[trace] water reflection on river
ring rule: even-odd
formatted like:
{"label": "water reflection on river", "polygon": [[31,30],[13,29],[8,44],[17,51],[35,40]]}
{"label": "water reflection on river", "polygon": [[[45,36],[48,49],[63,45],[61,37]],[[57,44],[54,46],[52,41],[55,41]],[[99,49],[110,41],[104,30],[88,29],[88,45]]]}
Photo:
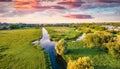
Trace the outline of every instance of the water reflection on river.
{"label": "water reflection on river", "polygon": [[57,62],[56,59],[56,53],[54,47],[57,42],[53,41],[51,41],[48,33],[46,29],[44,28],[42,28],[42,37],[40,41],[40,46],[41,46],[45,49],[43,50],[49,54],[52,65],[52,68],[55,69],[60,69],[60,67]]}

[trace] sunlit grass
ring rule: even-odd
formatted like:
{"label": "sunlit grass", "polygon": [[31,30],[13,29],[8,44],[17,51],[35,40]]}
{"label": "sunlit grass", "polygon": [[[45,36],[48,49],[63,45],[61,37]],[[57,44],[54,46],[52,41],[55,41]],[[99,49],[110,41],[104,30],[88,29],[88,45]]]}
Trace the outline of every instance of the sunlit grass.
{"label": "sunlit grass", "polygon": [[75,31],[77,30],[75,28],[63,27],[47,27],[45,28],[49,31],[47,32],[51,34],[50,35],[51,40],[53,40],[57,41],[61,39],[62,38],[66,39],[67,40],[75,39],[76,38],[83,33],[79,31]]}
{"label": "sunlit grass", "polygon": [[120,59],[116,59],[111,57],[111,56],[104,52],[96,50],[97,49],[92,49],[85,47],[84,43],[82,42],[84,41],[79,41],[75,42],[67,42],[68,48],[68,53],[64,56],[63,56],[66,61],[68,62],[70,58],[71,59],[74,60],[80,57],[87,56],[89,56],[92,60],[94,63],[95,69],[119,69],[120,68],[120,64],[118,63],[120,63]]}
{"label": "sunlit grass", "polygon": [[[95,69],[120,69],[120,59],[116,59],[111,57],[110,55],[105,52],[96,50],[97,49],[92,49],[88,48],[85,46],[83,41],[77,41],[73,42],[71,41],[67,41],[67,46],[68,52],[63,57],[67,63],[70,59],[74,60],[80,58],[78,57],[89,56],[91,58],[94,63],[94,65]],[[50,30],[47,32],[49,32],[51,39],[59,40],[60,39],[66,37],[74,37],[75,34],[76,36],[76,30],[75,32],[74,28],[58,27],[47,27],[47,30]],[[89,28],[86,27],[85,29],[85,27],[77,31],[82,32],[80,31],[84,32],[87,31],[85,30]],[[63,28],[67,30],[67,28],[70,32],[62,30],[62,32],[60,29],[64,29]],[[97,31],[97,30],[92,29],[92,32]],[[59,29],[60,30],[60,31],[57,30],[57,31],[54,29]]]}
{"label": "sunlit grass", "polygon": [[20,30],[14,30],[0,31],[0,46],[2,46],[7,48],[9,49],[7,49],[2,52],[0,52],[1,55],[6,55],[0,59],[0,69],[51,69],[50,62],[49,62],[50,60],[47,53],[46,55],[42,50],[43,49],[38,49],[38,48],[33,46],[31,43],[34,39],[35,40],[41,38],[41,29],[24,29]]}

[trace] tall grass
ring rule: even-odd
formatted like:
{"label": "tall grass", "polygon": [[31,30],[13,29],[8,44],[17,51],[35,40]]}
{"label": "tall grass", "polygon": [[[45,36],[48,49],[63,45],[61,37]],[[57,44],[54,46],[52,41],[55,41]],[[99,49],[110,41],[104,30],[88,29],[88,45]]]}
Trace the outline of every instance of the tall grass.
{"label": "tall grass", "polygon": [[0,59],[0,69],[51,69],[51,66],[47,67],[49,66],[46,64],[51,64],[48,62],[46,62],[51,60],[49,59],[48,54],[46,54],[41,50],[43,49],[38,49],[38,48],[33,46],[31,43],[34,39],[35,40],[41,38],[41,29],[24,29],[20,30],[0,31],[0,46],[3,46],[8,48],[9,49],[2,51],[4,52],[0,52],[0,54],[5,54],[5,56]]}

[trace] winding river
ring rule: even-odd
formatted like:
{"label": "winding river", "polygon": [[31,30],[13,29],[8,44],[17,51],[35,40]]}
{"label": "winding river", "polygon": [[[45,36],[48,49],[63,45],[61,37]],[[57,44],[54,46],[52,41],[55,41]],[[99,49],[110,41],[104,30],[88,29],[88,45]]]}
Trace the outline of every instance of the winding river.
{"label": "winding river", "polygon": [[55,48],[54,47],[57,42],[53,41],[50,40],[50,37],[46,29],[44,28],[42,28],[42,37],[40,41],[40,46],[41,46],[45,49],[43,50],[49,54],[52,65],[52,69],[60,69],[60,67],[58,63],[57,64],[56,55]]}
{"label": "winding river", "polygon": [[[59,55],[56,55],[56,52],[54,47],[57,42],[53,41],[50,40],[50,37],[46,29],[43,27],[42,30],[42,39],[41,37],[40,41],[36,41],[33,42],[33,44],[39,44],[39,42],[40,42],[40,47],[41,45],[44,49],[44,51],[48,53],[50,57],[50,60],[52,65],[52,69],[66,69],[66,63],[64,59]],[[76,40],[76,41],[81,40],[84,38],[85,34],[84,32],[81,37],[80,35]]]}

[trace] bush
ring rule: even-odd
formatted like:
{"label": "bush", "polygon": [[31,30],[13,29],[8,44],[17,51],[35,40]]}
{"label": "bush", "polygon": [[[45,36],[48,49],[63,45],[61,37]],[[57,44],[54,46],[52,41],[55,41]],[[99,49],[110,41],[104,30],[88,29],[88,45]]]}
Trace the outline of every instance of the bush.
{"label": "bush", "polygon": [[87,47],[98,49],[96,50],[101,50],[107,52],[108,52],[108,55],[109,53],[112,57],[116,58],[120,58],[120,37],[114,37],[109,33],[102,31],[98,31],[100,32],[90,33],[92,34],[87,34],[84,39],[84,42],[89,46]]}
{"label": "bush", "polygon": [[67,51],[67,47],[66,47],[64,39],[60,39],[62,40],[59,40],[57,44],[55,45],[55,49],[58,55],[62,55],[66,53]]}
{"label": "bush", "polygon": [[84,41],[88,46],[88,47],[92,48],[96,48],[99,49],[104,50],[105,48],[103,44],[105,43],[109,43],[107,42],[112,41],[112,37],[111,34],[103,31],[98,31],[98,32],[87,34],[84,39]]}
{"label": "bush", "polygon": [[89,29],[88,29],[84,32],[86,33],[90,33],[93,32]]}
{"label": "bush", "polygon": [[74,60],[70,60],[68,63],[68,65],[67,69],[94,69],[93,63],[92,62],[89,57],[82,57],[78,58],[79,59],[72,61]]}
{"label": "bush", "polygon": [[115,38],[114,42],[105,43],[104,45],[107,47],[108,51],[108,52],[112,57],[116,58],[120,58],[120,37],[116,37],[116,40]]}

